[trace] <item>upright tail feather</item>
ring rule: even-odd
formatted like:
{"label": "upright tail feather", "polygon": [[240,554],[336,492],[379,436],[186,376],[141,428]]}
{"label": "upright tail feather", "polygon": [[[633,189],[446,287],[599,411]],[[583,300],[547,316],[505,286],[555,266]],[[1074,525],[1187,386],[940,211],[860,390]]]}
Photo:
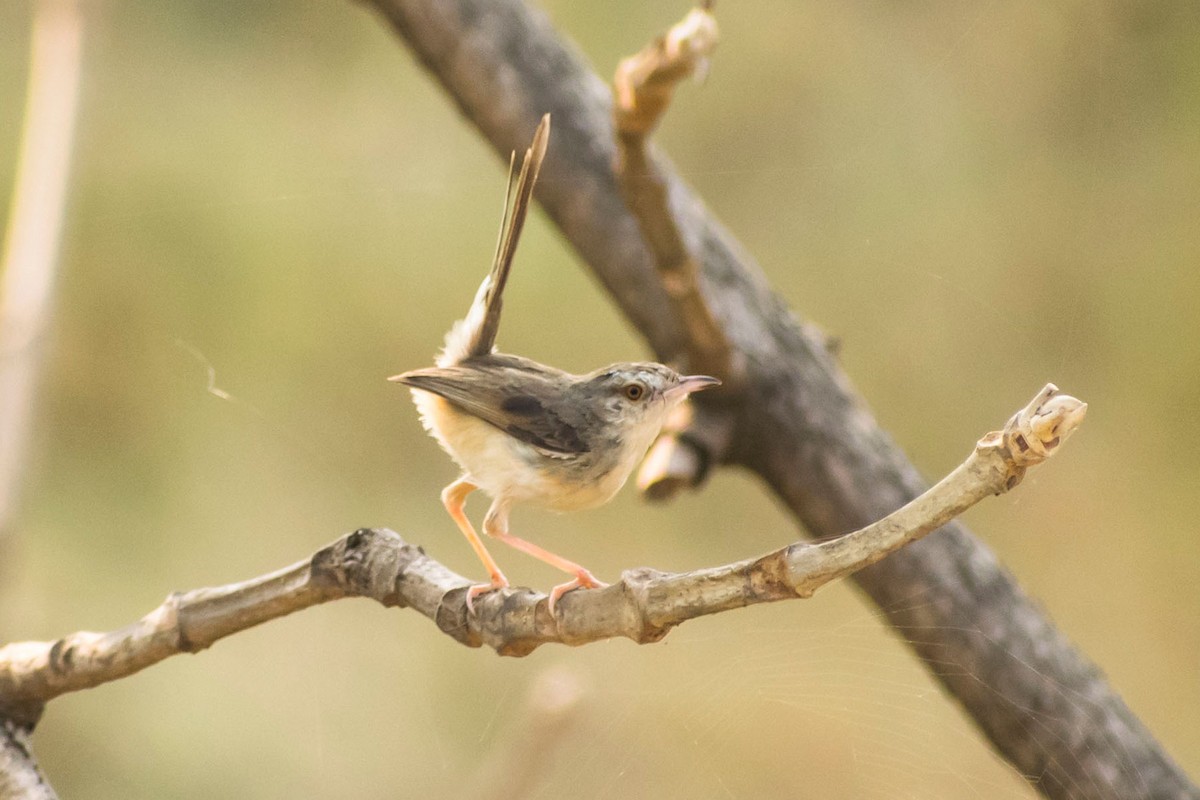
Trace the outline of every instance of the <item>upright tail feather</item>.
{"label": "upright tail feather", "polygon": [[469,357],[492,353],[497,333],[502,306],[502,296],[532,197],[532,193],[547,149],[550,126],[550,114],[545,114],[535,133],[530,148],[525,152],[515,186],[512,180],[512,164],[510,160],[509,181],[500,233],[491,271],[480,286],[473,303],[466,317],[455,324],[447,336],[445,347],[437,360],[438,366],[449,366]]}

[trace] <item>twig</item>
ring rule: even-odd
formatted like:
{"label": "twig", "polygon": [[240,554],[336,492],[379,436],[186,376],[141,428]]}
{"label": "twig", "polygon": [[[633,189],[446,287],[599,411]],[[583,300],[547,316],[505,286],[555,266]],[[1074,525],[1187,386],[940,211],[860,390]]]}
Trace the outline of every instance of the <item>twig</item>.
{"label": "twig", "polygon": [[614,115],[617,152],[615,171],[622,193],[643,234],[674,313],[687,330],[685,359],[687,371],[713,375],[723,380],[725,391],[735,390],[741,375],[734,369],[733,350],[701,291],[701,271],[691,248],[687,245],[670,206],[667,184],[649,155],[647,137],[663,117],[677,84],[699,70],[703,72],[718,41],[717,23],[708,9],[698,8],[637,54],[620,61],[614,79]]}
{"label": "twig", "polygon": [[965,462],[928,492],[885,518],[854,533],[822,543],[795,543],[761,557],[685,573],[669,573],[643,568],[625,571],[620,582],[601,590],[572,592],[559,601],[556,617],[549,614],[546,595],[523,588],[493,592],[475,601],[476,615],[468,615],[465,599],[472,580],[454,573],[390,530],[362,529],[341,538],[304,561],[249,581],[174,595],[136,623],[109,633],[76,632],[54,642],[30,641],[0,646],[0,715],[31,724],[49,699],[130,675],[172,655],[202,651],[223,637],[316,604],[345,597],[368,597],[386,606],[410,607],[432,620],[442,632],[471,647],[487,645],[502,655],[522,656],[547,643],[578,645],[621,636],[643,644],[660,640],[674,627],[690,619],[754,604],[810,596],[821,586],[868,565],[932,531],[986,496],[1007,491],[1026,468],[1051,456],[1085,416],[1086,406],[1048,386],[999,433],[985,435]]}
{"label": "twig", "polygon": [[622,59],[615,72],[613,113],[616,145],[615,173],[621,192],[644,237],[674,315],[686,330],[684,359],[686,370],[721,377],[724,386],[697,407],[690,402],[681,406],[664,427],[639,470],[637,486],[651,500],[664,500],[703,481],[712,463],[725,458],[734,426],[728,404],[741,387],[745,369],[702,293],[700,267],[694,247],[687,244],[671,206],[667,183],[650,155],[648,137],[661,120],[679,83],[694,74],[704,75],[719,39],[717,23],[708,5],[693,9],[678,23],[633,56]]}
{"label": "twig", "polygon": [[3,256],[0,260],[0,540],[4,537],[12,521],[33,410],[33,397],[39,360],[36,342],[45,329],[50,307],[60,238],[77,101],[82,35],[78,8],[73,0],[44,0],[37,5],[33,26],[26,112]]}

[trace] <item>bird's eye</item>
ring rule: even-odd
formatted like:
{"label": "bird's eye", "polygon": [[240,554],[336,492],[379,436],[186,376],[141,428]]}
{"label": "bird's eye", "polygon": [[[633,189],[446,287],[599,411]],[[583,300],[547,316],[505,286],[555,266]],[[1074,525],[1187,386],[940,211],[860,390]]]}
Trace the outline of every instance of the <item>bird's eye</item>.
{"label": "bird's eye", "polygon": [[645,389],[640,383],[629,383],[623,389],[623,393],[628,400],[635,401],[641,400],[645,393]]}

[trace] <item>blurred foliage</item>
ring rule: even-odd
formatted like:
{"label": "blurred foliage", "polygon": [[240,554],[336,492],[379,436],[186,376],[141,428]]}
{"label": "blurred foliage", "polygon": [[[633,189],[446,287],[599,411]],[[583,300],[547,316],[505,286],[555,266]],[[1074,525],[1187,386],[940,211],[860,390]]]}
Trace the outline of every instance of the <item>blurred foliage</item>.
{"label": "blurred foliage", "polygon": [[[845,366],[881,420],[929,476],[941,474],[1048,379],[1092,404],[1087,425],[1060,458],[967,519],[1191,772],[1200,772],[1200,561],[1191,502],[1198,484],[1200,293],[1200,6],[1191,2],[768,2],[717,7],[724,37],[707,83],[682,90],[659,140],[795,308],[841,338]],[[480,570],[436,499],[455,470],[421,430],[405,393],[382,378],[426,363],[486,270],[499,216],[504,169],[377,19],[359,4],[301,1],[183,4],[131,0],[87,4],[83,95],[62,273],[19,537],[0,552],[0,640],[37,638],[124,625],[172,591],[244,578],[285,564],[358,525],[390,525],[466,575]],[[585,688],[576,722],[548,754],[536,796],[922,798],[1033,796],[933,684],[849,584],[815,598],[691,623],[654,648],[617,642],[508,660],[458,647],[414,615],[351,602],[313,610],[50,706],[35,740],[46,770],[66,798],[370,797],[454,795],[520,730],[528,688],[549,667],[574,672]],[[667,507],[645,507],[630,490],[604,509],[563,517],[518,509],[516,530],[611,577],[638,564],[683,570],[778,547],[798,534],[755,481],[725,470],[703,492]],[[648,353],[555,232],[535,214],[511,284],[501,345],[575,371]],[[603,74],[684,12],[684,4],[549,2],[545,8]],[[23,99],[30,5],[0,3],[0,179],[10,187]],[[512,578],[546,588],[558,576],[516,553],[497,554]],[[208,367],[232,402],[206,392]]]}

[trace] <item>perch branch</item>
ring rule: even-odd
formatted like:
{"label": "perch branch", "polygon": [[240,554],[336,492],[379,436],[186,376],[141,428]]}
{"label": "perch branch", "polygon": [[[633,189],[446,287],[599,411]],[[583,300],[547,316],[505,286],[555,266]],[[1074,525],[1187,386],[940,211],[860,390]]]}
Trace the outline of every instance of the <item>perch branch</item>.
{"label": "perch branch", "polygon": [[[943,530],[852,576],[896,630],[922,632],[902,639],[1017,771],[1048,797],[1069,800],[1081,786],[1099,787],[1093,795],[1113,798],[1198,796],[1194,785],[1107,682],[1102,672],[1055,627],[1042,607],[1026,595],[986,546],[956,520]],[[662,361],[687,351],[687,333],[674,315],[636,221],[626,207],[612,169],[615,157],[611,91],[544,15],[521,0],[359,0],[380,13],[502,159],[525,145],[529,129],[543,113],[553,113],[555,131],[536,196],[545,211]],[[739,464],[760,475],[801,526],[818,538],[861,528],[923,492],[926,483],[877,423],[837,363],[824,333],[800,321],[771,289],[756,263],[657,153],[651,153],[686,241],[697,243],[706,299],[746,369],[743,385],[730,414],[734,426],[721,462]],[[698,397],[698,410],[717,401]]]}
{"label": "perch branch", "polygon": [[796,543],[760,557],[686,573],[667,573],[645,568],[625,571],[620,582],[604,589],[569,593],[559,602],[556,616],[550,616],[546,595],[526,589],[498,590],[475,602],[476,614],[467,614],[466,593],[473,581],[454,573],[389,530],[364,529],[346,535],[302,562],[248,581],[172,595],[140,621],[108,633],[77,632],[55,641],[17,642],[0,647],[0,716],[32,725],[49,699],[130,675],[172,655],[202,651],[223,637],[316,604],[346,597],[369,597],[386,606],[410,607],[432,620],[442,632],[471,647],[487,645],[503,655],[525,655],[546,642],[576,645],[622,636],[640,643],[659,641],[674,627],[690,619],[755,604],[812,595],[819,587],[868,565],[932,531],[983,498],[1012,488],[1025,469],[1051,456],[1083,419],[1086,406],[1049,385],[999,433],[986,434],[965,462],[925,494],[875,524],[822,543]]}

